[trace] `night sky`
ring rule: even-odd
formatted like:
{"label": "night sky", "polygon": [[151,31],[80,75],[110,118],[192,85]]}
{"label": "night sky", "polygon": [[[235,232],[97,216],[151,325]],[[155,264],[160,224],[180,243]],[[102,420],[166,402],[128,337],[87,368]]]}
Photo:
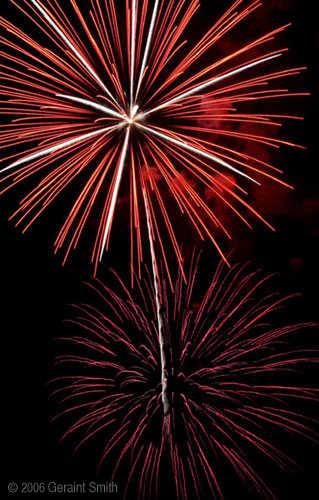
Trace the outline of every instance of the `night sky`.
{"label": "night sky", "polygon": [[[87,482],[96,480],[96,466],[99,460],[96,450],[89,446],[72,458],[73,442],[57,443],[64,429],[63,422],[49,423],[57,411],[55,403],[48,400],[47,382],[56,374],[53,364],[54,357],[61,353],[61,343],[54,341],[65,329],[62,321],[71,315],[68,304],[82,301],[87,292],[82,283],[92,275],[92,268],[89,261],[91,228],[63,268],[62,253],[54,256],[53,243],[66,210],[63,203],[54,203],[24,235],[7,220],[28,188],[22,184],[0,197],[2,307],[1,312],[2,351],[5,363],[4,380],[3,414],[7,420],[3,427],[6,444],[4,459],[7,469],[4,488],[8,482]],[[251,232],[235,221],[232,227],[233,241],[223,246],[228,250],[235,248],[231,258],[233,262],[251,260],[257,268],[262,267],[266,272],[279,274],[274,278],[274,288],[284,294],[301,293],[283,313],[287,323],[302,321],[319,321],[318,299],[319,201],[318,162],[318,71],[317,64],[319,43],[314,2],[286,0],[265,0],[265,8],[251,20],[243,23],[258,34],[263,25],[270,29],[290,21],[294,25],[279,39],[291,49],[286,60],[297,66],[307,66],[308,70],[299,77],[290,79],[290,88],[311,93],[310,97],[289,100],[290,111],[303,114],[305,121],[288,124],[283,132],[283,136],[307,147],[307,150],[284,148],[271,159],[285,171],[285,180],[296,188],[289,192],[272,184],[252,194],[254,204],[277,229],[273,232],[257,222]],[[298,499],[310,500],[318,498],[319,446],[289,435],[277,439],[287,446],[302,469],[293,477],[264,463],[265,476],[279,500]],[[106,255],[97,275],[102,279],[106,277],[108,267],[113,267],[123,275],[128,271],[128,245],[124,221],[120,218],[115,224],[110,251]],[[215,21],[229,3],[221,0],[202,0],[203,7],[192,26],[195,30],[197,21],[200,28]],[[258,495],[236,481],[229,481],[225,499],[258,499]],[[206,243],[201,245],[204,266],[213,270],[219,260],[215,249]],[[23,27],[23,18],[8,0],[2,0],[0,13]],[[318,330],[305,334],[303,345],[318,346]],[[242,33],[238,30],[228,36],[229,49],[235,44]],[[308,383],[318,385],[318,370],[307,373]],[[185,240],[186,256],[192,246],[192,241],[186,233]],[[126,476],[117,480],[119,491],[125,483]],[[100,483],[106,477],[98,477]]]}

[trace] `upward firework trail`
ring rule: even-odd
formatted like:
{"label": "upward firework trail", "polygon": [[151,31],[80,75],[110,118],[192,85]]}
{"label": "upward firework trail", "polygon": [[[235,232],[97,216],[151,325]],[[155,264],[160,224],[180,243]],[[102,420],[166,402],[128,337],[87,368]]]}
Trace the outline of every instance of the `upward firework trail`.
{"label": "upward firework trail", "polygon": [[[276,83],[278,79],[298,74],[302,68],[282,69],[277,65],[285,50],[272,49],[271,42],[286,26],[250,39],[218,60],[213,49],[227,34],[260,6],[259,0],[249,3],[236,1],[225,13],[197,42],[187,43],[187,31],[199,8],[199,0],[126,0],[122,2],[111,0],[92,0],[90,12],[84,16],[75,0],[59,3],[52,0],[11,0],[34,24],[34,37],[1,17],[0,24],[6,31],[6,37],[1,37],[3,63],[1,73],[2,113],[15,119],[1,128],[1,147],[13,149],[3,161],[3,192],[21,182],[33,179],[34,185],[13,216],[25,229],[66,189],[76,186],[71,208],[55,242],[56,250],[66,244],[65,260],[77,243],[92,212],[99,221],[92,253],[95,270],[108,246],[119,194],[125,192],[130,198],[131,259],[139,268],[143,257],[142,240],[147,226],[141,222],[147,218],[148,232],[158,247],[168,272],[164,234],[166,229],[179,263],[183,261],[173,221],[177,211],[186,215],[200,237],[210,239],[223,255],[215,236],[222,230],[229,238],[231,234],[202,193],[208,190],[211,199],[223,201],[226,208],[250,227],[249,212],[264,220],[246,200],[249,184],[260,184],[265,176],[283,184],[278,169],[262,160],[242,152],[241,141],[252,141],[268,147],[293,144],[274,138],[271,132],[284,119],[301,117],[246,111],[245,104],[264,104],[279,97],[295,95]],[[236,126],[243,123],[256,125],[258,132],[240,132]],[[168,209],[166,190],[170,192],[176,208],[172,212]],[[201,123],[203,118],[213,121],[210,127]]]}
{"label": "upward firework trail", "polygon": [[[274,498],[272,493],[257,469],[263,469],[268,460],[275,462],[282,469],[294,467],[294,461],[275,445],[274,435],[283,434],[317,439],[315,422],[305,416],[306,404],[318,398],[318,389],[302,386],[301,373],[308,363],[319,361],[315,353],[294,347],[290,344],[292,333],[310,325],[273,326],[275,311],[282,308],[286,300],[275,294],[264,293],[267,279],[258,272],[249,272],[247,266],[234,266],[231,271],[225,271],[225,265],[221,262],[206,290],[196,282],[197,262],[193,261],[186,285],[181,272],[172,292],[161,279],[163,300],[162,325],[158,324],[156,290],[148,273],[138,285],[133,294],[115,273],[115,284],[110,289],[97,280],[89,286],[96,292],[94,304],[82,304],[75,309],[73,337],[67,336],[70,349],[56,360],[63,368],[63,375],[52,381],[53,395],[59,396],[62,406],[60,416],[70,424],[62,439],[72,436],[80,441],[76,449],[93,439],[94,449],[100,447],[102,454],[99,467],[104,463],[108,472],[114,463],[113,481],[121,470],[130,472],[121,494],[137,486],[140,498],[166,498],[170,487],[174,487],[179,499],[223,498],[223,478],[232,479],[234,473],[257,490],[258,497]],[[168,415],[163,415],[163,386],[160,382],[162,367],[162,355],[158,341],[161,328],[164,339],[169,338],[173,349],[169,360],[171,367],[169,385],[172,408]],[[258,455],[265,457],[260,466]],[[167,434],[167,419],[171,430]],[[138,498],[134,492],[130,498]]]}

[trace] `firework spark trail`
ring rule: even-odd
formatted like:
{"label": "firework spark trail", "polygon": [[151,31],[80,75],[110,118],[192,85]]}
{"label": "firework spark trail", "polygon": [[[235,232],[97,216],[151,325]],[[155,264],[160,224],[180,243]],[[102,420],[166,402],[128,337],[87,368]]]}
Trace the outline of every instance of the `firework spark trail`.
{"label": "firework spark trail", "polygon": [[[160,350],[161,370],[162,400],[164,416],[166,417],[171,411],[171,406],[168,382],[169,375],[168,370],[167,349],[170,345],[165,338],[163,308],[163,301],[161,297],[159,279],[159,273],[156,262],[156,255],[153,242],[153,237],[151,227],[151,222],[149,206],[145,189],[143,189],[143,195],[147,219],[148,235],[149,238],[152,266],[154,289],[154,297],[156,305],[156,313],[158,329],[159,346]],[[166,425],[167,423],[167,419],[165,419]]]}
{"label": "firework spark trail", "polygon": [[[198,260],[193,259],[186,285],[180,272],[172,293],[160,279],[164,327],[170,334],[174,347],[174,374],[171,388],[174,405],[169,417],[171,432],[167,443],[161,399],[162,387],[158,382],[161,369],[161,352],[157,341],[160,333],[156,284],[148,271],[133,293],[114,272],[115,286],[107,287],[97,280],[90,284],[102,306],[84,304],[76,307],[77,314],[72,323],[83,331],[64,340],[72,344],[71,353],[58,357],[57,364],[67,363],[67,375],[51,381],[54,385],[53,396],[59,396],[63,407],[59,416],[70,423],[62,439],[75,435],[80,439],[76,450],[91,439],[105,443],[99,467],[107,460],[107,471],[114,462],[113,480],[122,467],[130,470],[126,491],[135,484],[139,489],[139,498],[153,498],[163,482],[161,474],[165,474],[165,495],[170,483],[164,462],[170,456],[173,483],[178,499],[223,498],[223,477],[231,477],[230,472],[252,485],[261,497],[274,498],[272,492],[258,473],[258,454],[275,463],[282,469],[294,469],[294,461],[272,443],[273,430],[290,433],[317,441],[316,423],[305,414],[305,404],[318,402],[318,389],[303,386],[297,379],[308,363],[318,363],[317,352],[289,346],[290,335],[315,325],[309,324],[272,327],[271,314],[282,308],[287,299],[261,290],[269,288],[260,272],[249,271],[247,266],[234,266],[229,272],[221,261],[206,292],[197,284]],[[222,474],[218,472],[222,461]]]}
{"label": "firework spark trail", "polygon": [[[173,221],[178,213],[181,219],[186,216],[200,239],[210,238],[220,254],[225,254],[217,241],[218,237],[231,238],[231,230],[215,212],[214,204],[203,199],[202,188],[211,190],[213,200],[217,198],[248,227],[252,228],[251,213],[273,228],[247,201],[249,191],[245,183],[262,184],[263,176],[288,187],[279,176],[283,173],[274,166],[242,151],[241,142],[254,142],[265,147],[298,146],[270,135],[271,127],[278,127],[283,119],[302,119],[298,116],[246,111],[241,106],[290,96],[307,95],[276,87],[276,81],[299,74],[302,68],[272,70],[269,65],[278,64],[287,49],[274,50],[267,45],[289,25],[283,26],[244,43],[235,50],[212,62],[214,45],[261,6],[255,0],[245,6],[236,0],[221,18],[193,45],[186,43],[187,31],[199,7],[199,0],[158,2],[127,0],[124,15],[112,0],[100,1],[91,0],[90,18],[86,20],[75,0],[71,0],[71,11],[66,15],[62,5],[26,0],[23,7],[14,3],[36,26],[53,46],[48,48],[8,21],[0,17],[0,23],[7,36],[1,36],[3,65],[1,71],[1,110],[4,115],[14,117],[13,122],[0,128],[0,148],[12,148],[11,154],[3,158],[3,192],[34,176],[35,186],[27,204],[24,199],[15,213],[16,225],[24,223],[26,228],[50,205],[51,201],[77,178],[80,193],[69,213],[55,243],[56,251],[66,245],[65,260],[78,243],[90,214],[94,211],[100,220],[93,247],[92,258],[95,273],[110,237],[118,197],[127,189],[127,178],[136,184],[130,187],[130,204],[134,211],[134,223],[131,227],[131,254],[132,268],[141,264],[143,235],[148,231],[141,224],[144,215],[138,207],[143,199],[143,179],[134,173],[133,161],[138,172],[145,170],[148,174],[152,195],[148,197],[157,242],[164,262],[170,241],[179,265],[182,260]],[[268,128],[263,132],[240,132],[240,123],[249,123]],[[197,122],[203,117],[219,117],[221,126],[203,127]],[[104,172],[99,161],[104,153],[112,157],[112,166],[107,163]],[[168,203],[166,191],[170,193],[176,209],[171,215],[166,209]],[[236,175],[233,189],[227,189],[227,170]],[[161,226],[166,227],[168,239],[156,231]],[[160,174],[159,179],[150,176],[152,167]],[[229,110],[225,115],[218,111],[221,105]],[[216,172],[226,181],[216,182]],[[83,137],[83,155],[78,151]],[[206,103],[205,113],[201,108],[203,98]],[[201,69],[192,69],[196,60]],[[202,58],[209,55],[209,66]],[[97,169],[93,180],[91,169]],[[107,126],[114,128],[106,135]]]}

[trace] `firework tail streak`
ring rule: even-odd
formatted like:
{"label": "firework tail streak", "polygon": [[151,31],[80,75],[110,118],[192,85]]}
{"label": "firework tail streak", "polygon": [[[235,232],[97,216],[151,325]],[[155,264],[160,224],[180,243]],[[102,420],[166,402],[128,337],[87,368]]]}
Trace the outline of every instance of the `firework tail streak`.
{"label": "firework tail streak", "polygon": [[[71,112],[68,105],[78,105],[86,112],[86,108],[113,122],[111,126],[98,128],[55,143],[48,147],[39,146],[34,152],[14,161],[0,171],[9,173],[6,179],[13,179],[13,184],[32,174],[32,164],[35,171],[44,167],[43,161],[59,152],[65,152],[92,139],[97,140],[89,151],[89,158],[93,158],[95,145],[105,141],[107,145],[113,133],[124,131],[124,140],[110,151],[104,163],[102,162],[79,197],[57,239],[56,246],[60,247],[94,183],[101,176],[86,208],[67,252],[76,245],[86,220],[111,163],[118,157],[113,179],[104,210],[95,246],[95,270],[107,247],[122,179],[128,159],[135,164],[132,142],[133,129],[146,135],[145,148],[168,184],[182,212],[187,213],[201,237],[206,233],[224,258],[223,254],[211,232],[196,212],[199,206],[208,214],[213,222],[228,234],[214,214],[173,167],[168,156],[173,146],[177,146],[177,155],[182,165],[212,189],[249,227],[249,224],[223,196],[220,191],[227,192],[227,188],[216,181],[211,172],[218,172],[211,164],[218,166],[250,182],[261,183],[238,167],[244,167],[254,172],[271,178],[287,186],[284,182],[259,168],[247,165],[247,156],[226,148],[211,150],[204,141],[195,136],[185,136],[176,129],[164,129],[146,121],[156,113],[165,112],[170,116],[178,115],[184,105],[186,119],[195,119],[199,112],[199,99],[205,90],[214,109],[214,86],[279,58],[285,49],[266,53],[226,70],[212,78],[204,77],[221,65],[269,41],[286,26],[265,35],[199,72],[169,91],[169,86],[190,67],[192,63],[234,26],[261,5],[257,0],[247,7],[237,11],[241,1],[237,0],[225,14],[189,53],[173,72],[149,98],[145,100],[146,90],[150,89],[164,66],[180,48],[178,40],[199,7],[199,0],[191,0],[186,8],[181,1],[168,0],[166,13],[158,0],[154,0],[152,9],[148,0],[143,4],[138,0],[126,0],[126,21],[128,49],[129,99],[127,99],[116,66],[113,50],[118,53],[121,65],[124,60],[117,26],[114,0],[108,0],[105,4],[114,42],[110,44],[98,0],[92,0],[92,16],[95,26],[101,37],[105,58],[89,29],[74,0],[71,3],[84,29],[107,72],[111,83],[107,86],[92,65],[85,47],[68,22],[61,17],[61,9],[55,8],[48,2],[52,12],[38,0],[27,0],[25,2],[58,39],[58,45],[65,44],[71,52],[72,67],[64,84],[58,85],[56,73],[52,78],[59,89],[50,98],[46,97],[40,105],[40,109],[55,109],[56,115]],[[165,416],[171,411],[169,383],[169,341],[164,338],[160,284],[154,239],[157,233],[166,267],[167,263],[150,199],[149,190],[143,177],[141,162],[137,167],[140,177],[152,264],[162,368],[162,401]],[[77,174],[76,167],[67,163],[48,177],[24,202],[18,211],[26,210],[24,217],[43,200],[39,214]],[[248,90],[255,86],[262,86],[279,77],[297,74],[302,68],[295,68],[267,74],[226,87],[226,93],[233,92],[230,99],[241,100],[276,98],[286,93],[282,89],[265,92]],[[53,52],[43,49],[8,22],[1,19],[2,26],[39,52],[61,71],[65,71],[65,64]],[[4,140],[28,141],[37,130],[44,143],[55,138],[44,123],[30,125],[24,133],[9,132]],[[93,80],[95,85],[104,92],[107,106],[91,98],[74,95],[74,91],[79,89],[79,83],[87,82],[87,75]],[[155,192],[180,265],[182,258],[172,227],[153,179],[150,177],[151,190]],[[295,145],[273,138],[246,134],[247,139],[275,147],[280,144]],[[242,121],[274,125],[269,119],[278,115],[242,115]],[[5,86],[5,92],[15,99],[20,97],[22,105],[30,104],[30,91],[19,94],[19,88],[8,91]],[[271,227],[260,215],[232,190],[228,190],[228,195],[248,209]],[[31,108],[38,106],[41,99],[42,81],[39,76]],[[134,221],[138,236],[138,254],[139,266],[142,259],[139,222]],[[48,78],[47,69],[30,65],[29,69],[43,77]],[[134,210],[137,212],[136,175],[133,169]],[[41,61],[23,49],[23,53],[41,66]],[[11,78],[20,85],[21,79],[12,68]],[[163,58],[159,63],[154,60],[155,47]],[[146,159],[143,149],[138,142],[139,158]],[[152,100],[163,91],[168,92],[154,104]],[[25,84],[28,89],[33,80],[26,77]],[[75,85],[70,84],[70,76],[78,79]],[[180,183],[179,187],[174,186],[174,177]],[[197,126],[197,132],[206,132],[203,128]],[[211,173],[203,172],[203,163]],[[63,175],[63,167],[72,171]],[[84,151],[81,163],[87,162]],[[166,154],[162,150],[163,141],[166,145]],[[79,69],[86,73],[79,78]],[[282,115],[281,118],[301,118]],[[188,133],[193,127],[184,127]],[[169,34],[163,35],[164,27]],[[14,174],[19,167],[20,175]],[[246,191],[238,186],[241,193]],[[209,166],[202,161],[210,161]],[[22,60],[15,58],[17,64]],[[197,158],[199,166],[194,165]]]}

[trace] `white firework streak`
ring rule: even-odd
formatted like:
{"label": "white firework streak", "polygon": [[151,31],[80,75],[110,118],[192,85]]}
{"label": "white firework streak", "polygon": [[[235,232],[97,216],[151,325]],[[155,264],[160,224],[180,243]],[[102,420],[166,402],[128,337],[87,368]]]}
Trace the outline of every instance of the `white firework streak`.
{"label": "white firework streak", "polygon": [[103,128],[90,133],[85,134],[73,139],[63,142],[59,144],[46,149],[16,161],[3,169],[0,172],[1,173],[13,168],[24,164],[55,152],[73,145],[93,137],[115,129],[121,126],[122,124]]}
{"label": "white firework streak", "polygon": [[180,95],[150,110],[143,113],[144,117],[145,116],[161,109],[165,108],[170,105],[175,103],[204,89],[227,78],[231,77],[235,75],[251,68],[265,62],[269,61],[282,55],[282,52],[253,62],[224,74],[209,81],[199,85],[192,89],[187,91]]}
{"label": "white firework streak", "polygon": [[112,100],[115,104],[118,109],[119,106],[116,100],[108,89],[94,70],[88,63],[64,34],[45,10],[40,6],[36,0],[30,0],[33,4],[63,40],[68,46],[81,63],[82,63],[89,72]]}
{"label": "white firework streak", "polygon": [[148,132],[157,136],[182,148],[188,151],[204,157],[217,163],[228,169],[229,169],[241,176],[246,178],[256,184],[260,185],[260,183],[251,177],[232,166],[216,156],[199,149],[186,143],[171,137],[169,135],[165,134],[147,126],[143,125],[140,123],[136,122],[136,125],[141,128],[142,128]]}
{"label": "white firework streak", "polygon": [[130,128],[129,125],[126,129],[126,133],[124,142],[122,150],[116,179],[108,215],[104,233],[101,249],[99,260],[101,262],[107,239],[110,229],[114,213],[115,206],[122,177],[125,161],[128,149],[129,138],[130,132]]}
{"label": "white firework streak", "polygon": [[126,115],[122,115],[119,113],[105,106],[90,100],[76,97],[63,94],[56,94],[56,97],[64,98],[69,100],[83,104],[102,112],[123,120],[127,120],[128,119]]}
{"label": "white firework streak", "polygon": [[135,101],[137,100],[140,87],[143,78],[146,65],[146,62],[149,54],[151,42],[155,24],[157,12],[158,12],[159,0],[155,0],[154,7],[149,29],[143,58],[138,82],[136,92]]}
{"label": "white firework streak", "polygon": [[131,58],[131,62],[130,67],[131,65],[130,86],[130,115],[132,119],[132,113],[134,104],[133,103],[134,82],[135,62],[135,56],[136,34],[136,0],[133,0],[132,6],[131,19],[131,52],[130,56]]}
{"label": "white firework streak", "polygon": [[150,210],[145,189],[143,186],[143,194],[146,216],[151,258],[153,275],[153,282],[154,286],[158,329],[161,365],[161,375],[162,397],[163,410],[165,417],[170,411],[170,404],[168,392],[168,382],[166,374],[167,368],[167,362],[165,350],[164,328],[164,324],[162,312],[162,306],[160,296],[158,272],[156,266],[156,258],[151,228],[151,221]]}

